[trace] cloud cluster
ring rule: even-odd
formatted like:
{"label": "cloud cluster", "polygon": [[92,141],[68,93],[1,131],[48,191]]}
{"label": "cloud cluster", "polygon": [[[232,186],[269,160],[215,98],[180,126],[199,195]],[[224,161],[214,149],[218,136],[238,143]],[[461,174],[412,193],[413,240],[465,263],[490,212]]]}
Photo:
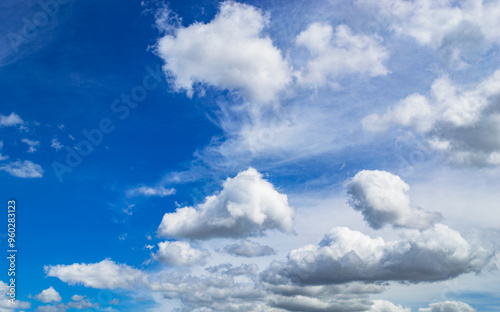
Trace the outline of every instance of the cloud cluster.
{"label": "cloud cluster", "polygon": [[163,263],[174,266],[190,266],[198,264],[205,264],[205,260],[210,254],[205,250],[196,249],[191,247],[189,243],[185,242],[176,241],[172,242],[168,241],[158,243],[159,248],[158,252],[154,256],[157,260]]}
{"label": "cloud cluster", "polygon": [[432,228],[422,231],[411,231],[407,233],[407,238],[403,240],[386,242],[383,238],[372,238],[360,232],[343,227],[333,228],[318,245],[309,245],[291,251],[284,263],[275,263],[263,273],[263,277],[267,282],[275,284],[283,284],[294,283],[308,285],[342,284],[354,281],[367,282],[378,282],[395,281],[415,283],[446,280],[468,272],[480,272],[489,262],[493,254],[477,246],[470,245],[460,234],[444,225],[438,224]]}
{"label": "cloud cluster", "polygon": [[28,148],[27,152],[30,153],[34,153],[38,148],[40,144],[40,142],[39,141],[35,141],[25,138],[20,141],[28,145],[29,148]]}
{"label": "cloud cluster", "polygon": [[[284,88],[291,80],[291,70],[282,56],[280,50],[275,47],[270,38],[261,34],[268,23],[268,17],[253,6],[229,1],[221,3],[219,14],[208,24],[195,23],[187,27],[179,27],[174,30],[174,34],[167,34],[157,42],[157,53],[165,62],[163,68],[167,75],[172,77],[174,85],[177,90],[185,90],[190,97],[193,93],[193,84],[198,83],[208,84],[223,89],[242,91],[249,100],[265,102],[272,101],[280,90]],[[159,23],[168,23],[168,19],[162,19]]]}
{"label": "cloud cluster", "polygon": [[352,207],[363,214],[364,218],[372,228],[377,229],[381,228],[386,225],[391,225],[397,227],[424,229],[432,227],[434,223],[443,219],[439,213],[425,211],[420,208],[411,206],[408,194],[410,187],[399,177],[388,172],[375,170],[373,171],[363,170],[347,181],[344,185],[350,198],[349,202]]}
{"label": "cloud cluster", "polygon": [[473,59],[487,49],[492,44],[500,44],[500,39],[496,31],[500,26],[500,6],[497,1],[469,0],[458,2],[445,0],[433,1],[419,0],[415,1],[399,0],[387,0],[379,1],[357,0],[358,7],[370,10],[382,26],[389,28],[399,35],[413,38],[418,44],[435,49],[448,60],[449,64],[457,68],[463,68]]}
{"label": "cloud cluster", "polygon": [[448,77],[442,77],[434,81],[428,96],[413,94],[402,100],[383,115],[373,114],[366,117],[362,120],[363,127],[370,131],[384,131],[390,127],[396,125],[412,128],[425,135],[430,146],[444,155],[454,164],[469,166],[491,166],[500,164],[500,71],[496,71],[492,76],[472,87],[462,87],[454,85]]}
{"label": "cloud cluster", "polygon": [[381,38],[377,37],[371,37],[364,35],[355,35],[349,27],[345,25],[336,26],[335,33],[329,24],[313,23],[296,37],[296,45],[307,49],[311,56],[305,68],[298,73],[299,82],[302,83],[321,86],[328,82],[333,83],[337,77],[346,74],[356,73],[367,74],[371,76],[387,75],[388,71],[383,63],[388,59],[389,55],[388,51],[380,44]]}
{"label": "cloud cluster", "polygon": [[84,264],[86,263],[67,265],[44,266],[44,269],[47,276],[57,277],[62,281],[71,285],[80,284],[85,286],[99,289],[132,288],[144,282],[146,278],[146,274],[139,270],[124,264],[118,264],[111,260],[106,259],[98,263]]}
{"label": "cloud cluster", "polygon": [[262,178],[262,175],[253,168],[249,168],[245,171],[239,173],[236,177],[227,179],[223,184],[223,189],[219,194],[207,197],[204,202],[194,207],[184,207],[176,209],[174,213],[166,213],[158,229],[158,235],[168,237],[194,239],[208,239],[216,237],[243,237],[261,235],[267,230],[276,230],[291,233],[293,228],[294,209],[289,206],[287,196],[278,192],[271,183]]}

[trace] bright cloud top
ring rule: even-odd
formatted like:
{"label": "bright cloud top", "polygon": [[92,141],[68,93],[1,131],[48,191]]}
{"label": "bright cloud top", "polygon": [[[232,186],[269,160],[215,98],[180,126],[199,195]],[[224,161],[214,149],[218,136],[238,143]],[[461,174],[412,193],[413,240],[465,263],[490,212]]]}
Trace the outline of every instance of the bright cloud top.
{"label": "bright cloud top", "polygon": [[278,192],[271,183],[263,179],[261,174],[252,168],[241,172],[234,178],[229,178],[224,182],[222,191],[216,195],[206,197],[205,202],[194,207],[185,207],[176,209],[176,212],[165,214],[158,230],[159,236],[194,239],[208,239],[216,237],[242,237],[260,235],[267,230],[278,230],[291,233],[293,228],[294,209],[289,206],[287,196]]}
{"label": "bright cloud top", "polygon": [[375,170],[376,171],[363,170],[347,181],[344,185],[350,198],[349,203],[354,209],[359,211],[363,214],[364,218],[372,228],[377,229],[381,228],[386,225],[390,225],[398,227],[421,229],[429,228],[436,222],[442,219],[440,214],[433,212],[428,212],[416,207],[411,206],[408,194],[410,187],[399,177],[388,172]]}
{"label": "bright cloud top", "polygon": [[304,31],[299,34],[296,39],[296,45],[300,47],[305,47],[311,55],[311,57],[304,71],[299,73],[299,81],[303,83],[318,85],[323,85],[327,82],[343,74],[358,73],[365,73],[371,76],[387,75],[388,71],[383,63],[388,59],[389,55],[388,51],[380,45],[381,38],[375,37],[369,37],[365,35],[355,35],[348,26],[344,25],[336,26],[335,33],[330,25],[318,23],[313,23]]}
{"label": "bright cloud top", "polygon": [[173,81],[176,89],[187,91],[188,97],[193,95],[193,85],[198,82],[208,84],[222,89],[241,90],[249,100],[266,102],[275,99],[277,93],[290,82],[291,78],[290,68],[282,57],[280,50],[274,47],[270,38],[261,34],[268,23],[268,17],[253,6],[228,1],[221,4],[219,13],[209,24],[195,23],[187,27],[180,27],[176,29],[174,35],[167,34],[158,41],[157,48],[158,54],[166,62],[163,68],[167,75],[173,76]]}
{"label": "bright cloud top", "polygon": [[146,274],[141,271],[124,264],[117,264],[111,260],[107,259],[98,263],[84,264],[45,266],[44,269],[47,276],[57,277],[62,281],[71,285],[80,284],[89,287],[100,289],[130,288],[135,287],[139,284],[144,282],[146,278]]}
{"label": "bright cloud top", "polygon": [[44,303],[55,302],[61,302],[62,299],[59,293],[58,293],[52,286],[47,289],[44,290],[39,294],[35,296],[36,299]]}
{"label": "bright cloud top", "polygon": [[158,252],[155,254],[155,258],[159,261],[173,266],[190,266],[198,264],[205,264],[205,259],[210,255],[208,251],[192,248],[189,243],[185,242],[175,241],[176,242],[165,241],[158,244],[159,248]]}

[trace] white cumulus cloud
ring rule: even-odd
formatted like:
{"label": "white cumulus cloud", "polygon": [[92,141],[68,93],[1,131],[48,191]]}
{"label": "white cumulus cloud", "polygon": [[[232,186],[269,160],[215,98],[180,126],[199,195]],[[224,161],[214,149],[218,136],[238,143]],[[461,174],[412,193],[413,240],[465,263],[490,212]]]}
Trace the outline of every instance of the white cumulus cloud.
{"label": "white cumulus cloud", "polygon": [[387,75],[388,71],[383,63],[389,58],[389,52],[380,43],[382,39],[378,37],[371,37],[364,35],[355,35],[347,25],[341,25],[337,26],[334,31],[330,25],[319,23],[313,23],[304,31],[299,34],[296,39],[296,45],[305,47],[311,55],[311,58],[307,64],[306,68],[298,73],[299,82],[315,85],[323,85],[329,81],[333,82],[336,77],[344,74],[359,73],[365,73],[371,76]]}
{"label": "white cumulus cloud", "polygon": [[452,301],[444,301],[446,302],[442,302],[430,304],[428,308],[422,308],[418,309],[418,312],[475,312],[476,310],[467,304],[462,302]]}
{"label": "white cumulus cloud", "polygon": [[[190,97],[193,93],[193,86],[196,82],[207,84],[223,89],[242,91],[249,100],[266,102],[275,99],[277,93],[291,81],[291,71],[287,63],[283,58],[279,49],[274,46],[270,38],[262,33],[268,22],[268,17],[253,6],[229,1],[221,3],[219,14],[209,23],[195,23],[187,27],[177,27],[173,34],[167,34],[158,41],[157,52],[165,62],[163,68],[167,75],[172,76],[174,85],[177,90],[185,90]],[[166,23],[163,19],[160,23]]]}
{"label": "white cumulus cloud", "polygon": [[51,286],[49,288],[44,290],[39,294],[35,296],[36,299],[44,303],[55,302],[61,302],[62,299],[59,293]]}
{"label": "white cumulus cloud", "polygon": [[159,248],[158,252],[155,254],[155,258],[159,261],[173,266],[190,266],[198,264],[203,264],[207,261],[204,260],[210,255],[208,251],[194,248],[187,242],[176,241],[172,242],[168,241],[158,243]]}
{"label": "white cumulus cloud", "polygon": [[350,198],[349,202],[352,207],[363,214],[364,218],[371,227],[377,229],[381,228],[386,225],[390,225],[398,227],[421,229],[429,228],[436,222],[442,219],[441,214],[434,212],[429,212],[417,207],[411,205],[408,193],[410,187],[398,176],[385,171],[377,171],[363,170],[350,179],[345,182],[344,185]]}
{"label": "white cumulus cloud", "polygon": [[7,116],[3,115],[0,114],[0,127],[7,127],[19,125],[23,124],[24,122],[20,117],[20,116],[13,112],[11,114]]}
{"label": "white cumulus cloud", "polygon": [[40,141],[35,141],[25,138],[21,140],[23,143],[27,144],[29,148],[28,148],[27,152],[29,153],[33,153],[36,152],[38,147],[39,147],[40,143]]}
{"label": "white cumulus cloud", "polygon": [[260,235],[267,230],[278,230],[289,233],[293,231],[294,209],[289,206],[287,196],[278,192],[271,183],[263,179],[261,174],[252,168],[241,172],[234,178],[228,178],[223,184],[223,189],[219,194],[206,197],[205,201],[195,207],[187,207],[179,208],[174,212],[165,214],[158,230],[159,236],[195,239],[207,239],[217,237],[242,237]]}
{"label": "white cumulus cloud", "polygon": [[47,276],[56,277],[62,281],[71,285],[80,284],[89,287],[100,289],[130,288],[135,287],[139,284],[143,283],[146,279],[146,274],[139,270],[124,264],[118,264],[108,258],[100,262],[88,264],[82,263],[81,264],[45,266],[44,269]]}

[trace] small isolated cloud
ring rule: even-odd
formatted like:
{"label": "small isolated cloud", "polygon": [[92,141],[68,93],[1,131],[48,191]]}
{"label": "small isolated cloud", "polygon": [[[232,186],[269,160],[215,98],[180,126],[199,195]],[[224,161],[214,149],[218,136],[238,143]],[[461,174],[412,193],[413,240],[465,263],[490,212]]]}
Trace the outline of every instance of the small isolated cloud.
{"label": "small isolated cloud", "polygon": [[430,304],[428,308],[422,308],[418,309],[418,312],[475,312],[476,310],[467,304],[462,302],[452,301],[444,301],[446,302],[442,302]]}
{"label": "small isolated cloud", "polygon": [[64,147],[59,141],[58,139],[54,137],[51,141],[51,147],[55,149],[57,151],[58,151],[62,148]]}
{"label": "small isolated cloud", "polygon": [[27,151],[28,153],[32,153],[36,152],[39,145],[40,145],[40,141],[35,141],[25,138],[21,140],[21,142],[26,143],[29,147]]}
{"label": "small isolated cloud", "polygon": [[438,224],[431,228],[423,231],[408,231],[406,240],[386,242],[381,237],[373,238],[345,227],[336,227],[326,234],[319,245],[309,245],[293,250],[288,254],[286,262],[281,263],[275,262],[263,274],[263,279],[272,284],[287,284],[291,282],[301,285],[315,285],[344,284],[356,281],[365,283],[395,281],[414,283],[438,281],[450,279],[465,273],[474,272],[479,272],[489,264],[493,254],[478,246],[469,244],[460,234],[444,225]]}
{"label": "small isolated cloud", "polygon": [[190,266],[200,264],[205,264],[205,259],[210,255],[208,251],[199,249],[192,248],[188,242],[184,242],[176,241],[175,242],[165,241],[158,244],[159,248],[158,252],[154,256],[157,260],[163,263],[174,266]]}
{"label": "small isolated cloud", "polygon": [[36,299],[44,303],[55,302],[61,302],[62,299],[59,293],[51,286],[49,288],[44,290],[39,294],[35,296],[35,300]]}
{"label": "small isolated cloud", "polygon": [[260,235],[267,230],[278,230],[289,233],[293,232],[293,220],[295,213],[293,208],[289,206],[287,196],[278,192],[271,183],[263,179],[261,174],[252,168],[241,172],[234,178],[228,178],[223,184],[223,189],[219,194],[207,197],[204,202],[194,207],[185,207],[176,209],[174,213],[166,213],[158,229],[158,235],[168,237],[195,239],[208,239],[216,237],[242,237]]}
{"label": "small isolated cloud", "polygon": [[[187,27],[178,27],[172,32],[159,39],[157,46],[157,53],[165,62],[163,68],[167,75],[172,77],[173,84],[177,90],[185,90],[190,97],[193,93],[193,86],[196,82],[207,84],[223,89],[242,91],[249,100],[265,102],[275,99],[277,93],[291,81],[291,72],[289,66],[269,37],[263,35],[262,32],[269,22],[267,16],[253,6],[230,1],[221,3],[219,12],[209,24],[195,23]],[[163,17],[157,24],[168,23]]]}
{"label": "small isolated cloud", "polygon": [[74,294],[76,295],[74,295],[70,298],[74,301],[79,301],[84,299],[85,297],[86,296],[78,295]]}
{"label": "small isolated cloud", "polygon": [[373,303],[372,307],[370,308],[369,312],[411,312],[411,308],[405,308],[400,305],[397,306],[391,302],[384,300],[374,300]]}
{"label": "small isolated cloud", "polygon": [[44,171],[41,166],[32,162],[27,160],[23,161],[17,160],[19,161],[9,163],[0,167],[0,170],[2,170],[9,173],[10,175],[21,178],[42,178]]}
{"label": "small isolated cloud", "polygon": [[85,286],[100,289],[130,288],[137,287],[138,284],[142,284],[146,279],[146,274],[139,270],[124,264],[118,264],[108,258],[98,263],[84,264],[86,263],[67,265],[44,266],[44,269],[47,276],[56,277],[62,281],[72,285],[81,284]]}
{"label": "small isolated cloud", "polygon": [[142,196],[151,197],[155,196],[159,197],[163,197],[175,194],[176,190],[172,188],[168,189],[164,188],[163,186],[151,187],[143,186],[139,186],[141,187],[134,188],[127,191],[127,196],[130,197]]}
{"label": "small isolated cloud", "polygon": [[12,112],[11,114],[7,116],[3,115],[0,114],[0,127],[7,127],[19,125],[23,124],[24,122],[16,113]]}
{"label": "small isolated cloud", "polygon": [[354,209],[361,212],[365,220],[373,229],[379,229],[386,225],[391,225],[395,227],[403,227],[408,228],[423,229],[431,227],[434,223],[439,221],[443,218],[439,213],[426,211],[420,208],[411,206],[408,192],[410,187],[398,176],[385,171],[373,170],[375,171],[363,170],[350,179],[345,182],[344,185],[350,198],[349,203]]}
{"label": "small isolated cloud", "polygon": [[232,244],[225,247],[224,251],[235,256],[248,257],[248,258],[253,257],[267,256],[270,255],[275,254],[275,250],[268,246],[264,246],[252,241],[248,240],[243,240],[243,241]]}
{"label": "small isolated cloud", "polygon": [[309,51],[311,58],[307,64],[306,69],[298,73],[299,82],[309,84],[322,86],[327,82],[334,82],[334,79],[345,74],[360,73],[375,76],[385,75],[389,72],[383,63],[389,58],[389,52],[380,44],[382,40],[380,37],[370,37],[366,35],[355,35],[347,25],[341,25],[337,26],[334,31],[330,25],[319,23],[314,23],[296,37],[296,45],[300,47],[304,47]]}

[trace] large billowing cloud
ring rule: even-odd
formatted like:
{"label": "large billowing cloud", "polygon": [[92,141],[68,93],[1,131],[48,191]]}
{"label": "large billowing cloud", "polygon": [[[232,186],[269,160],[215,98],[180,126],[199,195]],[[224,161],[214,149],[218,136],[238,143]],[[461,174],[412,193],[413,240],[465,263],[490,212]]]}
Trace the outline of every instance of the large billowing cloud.
{"label": "large billowing cloud", "polygon": [[159,260],[160,262],[175,266],[189,266],[199,264],[204,264],[206,259],[209,255],[208,251],[192,248],[189,243],[176,241],[174,242],[165,241],[158,244],[160,250],[155,254],[155,258]]}
{"label": "large billowing cloud", "polygon": [[341,284],[354,281],[371,282],[397,281],[414,283],[446,280],[468,272],[479,272],[489,263],[492,254],[477,246],[471,245],[457,232],[444,225],[438,224],[432,228],[422,231],[409,231],[405,240],[387,242],[381,238],[372,238],[359,232],[343,227],[333,228],[318,245],[310,245],[290,251],[285,263],[275,263],[262,274],[267,282],[275,284],[287,284],[291,282],[306,285]]}
{"label": "large billowing cloud", "polygon": [[47,276],[57,277],[62,281],[71,285],[80,284],[89,287],[100,289],[131,288],[145,282],[146,274],[139,270],[124,264],[118,264],[111,260],[107,259],[98,263],[84,264],[86,263],[67,265],[44,266]]}
{"label": "large billowing cloud", "polygon": [[282,56],[280,50],[276,48],[270,38],[261,34],[268,23],[268,17],[256,8],[249,5],[228,1],[221,4],[219,14],[209,23],[195,23],[187,27],[179,27],[175,29],[174,34],[167,34],[158,41],[157,50],[159,55],[165,62],[163,69],[171,77],[176,89],[185,90],[190,97],[193,93],[193,85],[198,82],[225,89],[242,91],[249,100],[266,102],[274,99],[279,91],[291,81],[291,70]]}
{"label": "large billowing cloud", "polygon": [[371,227],[378,229],[386,225],[391,225],[397,227],[402,227],[420,229],[428,228],[441,219],[441,215],[434,212],[428,212],[416,207],[411,206],[408,194],[410,187],[399,177],[388,172],[375,170],[373,171],[363,170],[347,181],[344,185],[350,198],[349,203],[356,210],[361,211],[365,219]]}
{"label": "large billowing cloud", "polygon": [[304,47],[309,51],[311,58],[308,62],[306,68],[298,73],[299,77],[299,82],[308,84],[319,85],[323,85],[328,81],[333,82],[336,77],[346,74],[357,73],[365,73],[371,76],[387,75],[388,71],[382,63],[387,60],[389,55],[388,51],[380,45],[381,38],[354,34],[348,26],[344,25],[337,26],[334,32],[330,25],[318,23],[313,23],[304,31],[299,34],[296,39],[296,45],[300,47]]}
{"label": "large billowing cloud", "polygon": [[174,213],[166,213],[158,229],[158,235],[177,238],[200,239],[208,239],[216,237],[242,237],[260,235],[267,230],[277,230],[290,233],[293,225],[294,209],[289,206],[287,196],[278,192],[271,183],[263,179],[261,174],[252,168],[241,172],[234,178],[228,178],[223,184],[223,189],[219,194],[207,197],[205,202],[194,207],[185,207],[176,209]]}
{"label": "large billowing cloud", "polygon": [[384,115],[371,114],[362,120],[364,129],[372,131],[383,131],[392,126],[397,125],[412,128],[425,135],[431,147],[445,155],[452,163],[468,166],[488,166],[500,164],[500,71],[496,71],[492,76],[472,87],[462,87],[454,85],[448,77],[442,77],[434,81],[429,95],[413,94],[405,98],[393,108],[389,108]]}

